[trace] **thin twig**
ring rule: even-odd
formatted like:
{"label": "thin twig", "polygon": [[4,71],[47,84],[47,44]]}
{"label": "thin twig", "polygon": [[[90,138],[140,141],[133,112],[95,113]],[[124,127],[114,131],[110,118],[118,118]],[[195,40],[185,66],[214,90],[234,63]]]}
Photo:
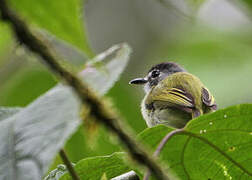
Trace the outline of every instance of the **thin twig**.
{"label": "thin twig", "polygon": [[[168,133],[162,140],[153,154],[154,157],[158,157],[165,145],[168,141],[172,137],[176,134],[183,132],[184,132],[184,131],[183,127],[182,129],[176,129]],[[151,171],[148,169],[144,176],[144,179],[142,180],[148,180],[151,174]]]}
{"label": "thin twig", "polygon": [[73,167],[70,161],[67,156],[67,155],[64,150],[65,149],[61,149],[59,153],[61,157],[61,158],[66,166],[69,172],[72,177],[73,180],[80,180],[80,179]]}
{"label": "thin twig", "polygon": [[117,135],[122,142],[127,148],[131,157],[139,163],[149,168],[156,177],[160,180],[165,180],[169,179],[162,167],[142,148],[137,144],[133,137],[126,132],[125,127],[121,127],[119,124],[119,119],[116,113],[112,111],[110,107],[103,101],[85,84],[81,80],[71,73],[63,68],[61,66],[57,61],[57,59],[46,45],[37,37],[32,33],[24,21],[19,18],[13,11],[11,11],[7,5],[5,0],[0,0],[1,18],[5,21],[11,23],[13,31],[15,32],[17,38],[21,43],[26,45],[31,51],[39,55],[42,61],[48,65],[51,70],[69,85],[80,99],[82,103],[88,105],[90,108],[90,114],[98,121],[103,124]]}

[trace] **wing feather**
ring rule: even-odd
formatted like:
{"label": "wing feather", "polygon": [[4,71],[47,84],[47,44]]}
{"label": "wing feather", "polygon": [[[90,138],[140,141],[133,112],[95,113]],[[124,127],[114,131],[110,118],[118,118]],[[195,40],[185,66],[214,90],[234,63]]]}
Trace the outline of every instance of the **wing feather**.
{"label": "wing feather", "polygon": [[184,107],[192,108],[196,105],[194,105],[194,101],[191,95],[188,94],[188,93],[181,89],[177,88],[171,88],[167,89],[164,89],[160,90],[159,88],[159,92],[155,93],[154,91],[153,96],[152,98],[159,101],[165,101],[175,105],[178,105]]}
{"label": "wing feather", "polygon": [[212,108],[210,109],[215,110],[217,109],[217,105],[214,98],[211,94],[208,89],[204,88],[202,88],[202,101],[206,106]]}

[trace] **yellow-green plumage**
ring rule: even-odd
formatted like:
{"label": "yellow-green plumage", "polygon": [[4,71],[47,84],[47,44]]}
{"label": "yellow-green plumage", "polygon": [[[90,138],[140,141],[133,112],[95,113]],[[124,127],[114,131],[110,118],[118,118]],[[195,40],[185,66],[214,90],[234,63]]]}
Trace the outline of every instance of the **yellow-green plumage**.
{"label": "yellow-green plumage", "polygon": [[152,87],[150,91],[146,95],[141,105],[143,117],[146,121],[148,126],[153,126],[157,124],[166,124],[173,127],[178,128],[184,127],[187,122],[193,118],[205,113],[207,113],[215,110],[216,106],[214,98],[203,84],[197,77],[189,73],[185,72],[178,72],[168,76],[157,84],[157,85]]}

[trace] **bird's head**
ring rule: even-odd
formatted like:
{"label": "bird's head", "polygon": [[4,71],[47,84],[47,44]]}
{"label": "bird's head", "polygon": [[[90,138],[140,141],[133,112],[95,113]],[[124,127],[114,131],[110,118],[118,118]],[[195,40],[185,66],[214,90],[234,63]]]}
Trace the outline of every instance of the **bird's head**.
{"label": "bird's head", "polygon": [[147,75],[145,77],[141,78],[137,78],[130,81],[129,84],[133,84],[144,85],[144,89],[146,93],[149,92],[152,87],[157,85],[157,84],[168,76],[175,73],[180,72],[186,72],[186,70],[179,65],[173,62],[163,62],[165,63],[161,63],[154,66],[149,70]]}

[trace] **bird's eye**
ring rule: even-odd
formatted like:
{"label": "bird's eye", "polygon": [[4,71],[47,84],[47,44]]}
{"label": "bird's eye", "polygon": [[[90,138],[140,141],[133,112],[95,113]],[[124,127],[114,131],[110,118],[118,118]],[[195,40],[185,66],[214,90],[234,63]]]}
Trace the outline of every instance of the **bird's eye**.
{"label": "bird's eye", "polygon": [[160,71],[156,70],[154,70],[153,72],[152,70],[151,77],[154,78],[155,78],[159,76],[160,75]]}

